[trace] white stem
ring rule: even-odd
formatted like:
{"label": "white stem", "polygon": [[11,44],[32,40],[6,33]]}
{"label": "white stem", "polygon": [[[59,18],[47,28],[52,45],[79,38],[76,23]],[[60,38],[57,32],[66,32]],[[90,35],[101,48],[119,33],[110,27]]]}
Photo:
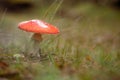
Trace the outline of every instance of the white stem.
{"label": "white stem", "polygon": [[30,57],[28,56],[35,57],[40,57],[40,52],[41,54],[40,49],[40,43],[42,40],[42,38],[41,34],[35,33],[34,33],[31,38],[31,40],[27,43],[29,44],[26,44],[24,53],[25,52],[24,56],[25,54],[27,58],[28,57]]}
{"label": "white stem", "polygon": [[39,56],[40,58],[40,42],[42,41],[42,37],[41,34],[36,33],[34,34],[33,34],[32,38],[31,38],[33,42],[33,46],[32,44],[33,48],[31,54],[33,56]]}

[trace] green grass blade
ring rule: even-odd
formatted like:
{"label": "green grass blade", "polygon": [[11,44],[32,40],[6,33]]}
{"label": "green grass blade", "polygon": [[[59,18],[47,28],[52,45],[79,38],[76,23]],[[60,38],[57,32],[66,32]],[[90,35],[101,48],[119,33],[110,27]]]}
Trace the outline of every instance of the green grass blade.
{"label": "green grass blade", "polygon": [[63,1],[64,0],[55,0],[52,4],[46,11],[43,16],[43,19],[45,19],[49,21],[50,23],[52,21],[56,13],[60,7]]}

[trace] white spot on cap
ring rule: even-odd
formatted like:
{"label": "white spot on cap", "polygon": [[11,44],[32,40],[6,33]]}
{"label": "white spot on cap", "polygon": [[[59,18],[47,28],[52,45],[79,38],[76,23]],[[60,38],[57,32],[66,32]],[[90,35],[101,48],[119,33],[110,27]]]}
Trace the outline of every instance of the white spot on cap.
{"label": "white spot on cap", "polygon": [[48,26],[46,25],[44,25],[46,24],[39,20],[32,20],[32,21],[37,23],[40,27],[44,28],[48,28]]}
{"label": "white spot on cap", "polygon": [[30,22],[28,21],[24,21],[19,24],[24,24]]}

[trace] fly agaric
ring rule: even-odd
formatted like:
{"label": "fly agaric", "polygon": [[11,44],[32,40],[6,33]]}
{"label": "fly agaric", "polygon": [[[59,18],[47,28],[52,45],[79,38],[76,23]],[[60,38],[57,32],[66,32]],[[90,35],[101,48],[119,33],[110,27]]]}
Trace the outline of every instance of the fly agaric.
{"label": "fly agaric", "polygon": [[[42,40],[42,34],[58,34],[59,32],[59,30],[54,26],[43,21],[36,19],[32,20],[20,22],[18,25],[18,28],[25,31],[34,33],[32,36],[32,38],[35,44],[36,43],[37,44],[41,42]],[[37,47],[39,47],[38,45]]]}

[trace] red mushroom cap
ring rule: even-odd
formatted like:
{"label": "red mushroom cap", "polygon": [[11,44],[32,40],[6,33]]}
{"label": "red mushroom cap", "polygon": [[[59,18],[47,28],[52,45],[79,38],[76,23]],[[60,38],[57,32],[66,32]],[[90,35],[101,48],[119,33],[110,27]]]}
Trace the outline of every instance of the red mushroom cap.
{"label": "red mushroom cap", "polygon": [[24,30],[28,32],[40,33],[43,34],[41,33],[46,34],[55,34],[59,33],[59,30],[54,26],[43,21],[39,20],[35,19],[37,20],[34,20],[24,21],[18,24],[18,28],[21,28],[19,29]]}

